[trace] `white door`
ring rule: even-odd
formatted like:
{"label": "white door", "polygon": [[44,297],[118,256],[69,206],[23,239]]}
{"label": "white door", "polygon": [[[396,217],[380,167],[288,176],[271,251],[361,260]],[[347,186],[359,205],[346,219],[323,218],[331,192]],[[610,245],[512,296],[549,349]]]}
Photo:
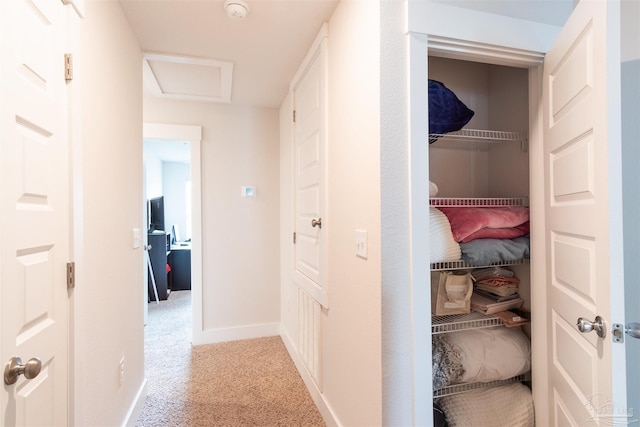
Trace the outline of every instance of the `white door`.
{"label": "white door", "polygon": [[4,426],[67,426],[68,394],[68,308],[66,278],[66,266],[69,251],[68,180],[68,119],[64,70],[65,10],[61,0],[2,0],[0,7],[0,35],[2,53],[0,64],[0,240],[1,359],[3,366],[12,357],[20,357],[24,363],[33,357],[41,359],[41,370],[33,380],[20,375],[13,385],[3,385],[0,423]]}
{"label": "white door", "polygon": [[297,282],[317,301],[326,306],[325,262],[327,219],[325,213],[325,122],[325,97],[323,49],[323,43],[315,56],[306,68],[298,82],[294,84],[293,98],[294,106],[294,139],[295,221],[295,277]]}
{"label": "white door", "polygon": [[[538,425],[609,425],[616,422],[626,425],[625,373],[623,344],[612,344],[611,324],[624,322],[621,219],[620,156],[620,58],[615,46],[619,44],[619,6],[612,2],[583,0],[579,2],[555,44],[545,59],[543,89],[546,240],[547,320],[548,408],[549,420],[537,420]],[[604,320],[605,337],[600,337],[595,331],[580,333],[577,326],[578,317],[593,322],[598,315]]]}

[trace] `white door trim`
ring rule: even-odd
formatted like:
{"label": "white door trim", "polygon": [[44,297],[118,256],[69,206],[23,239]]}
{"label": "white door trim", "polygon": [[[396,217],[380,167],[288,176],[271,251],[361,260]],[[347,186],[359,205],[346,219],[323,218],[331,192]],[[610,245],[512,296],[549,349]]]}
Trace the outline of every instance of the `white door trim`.
{"label": "white door trim", "polygon": [[[414,370],[413,396],[415,404],[412,415],[417,425],[429,425],[432,415],[433,391],[431,385],[431,365],[423,366],[424,360],[431,359],[431,340],[423,332],[431,328],[431,307],[430,294],[424,284],[430,282],[430,276],[423,271],[421,260],[429,259],[428,218],[428,207],[424,203],[424,194],[428,194],[427,181],[424,177],[425,171],[428,177],[429,163],[428,150],[425,139],[428,132],[427,122],[421,118],[428,116],[427,106],[428,102],[427,95],[428,55],[434,53],[438,56],[463,60],[478,60],[485,63],[524,68],[529,68],[530,145],[539,144],[542,130],[536,127],[541,93],[538,74],[544,54],[539,51],[492,44],[485,41],[472,41],[439,34],[427,34],[420,32],[409,32],[409,58],[410,116],[409,123],[410,147],[411,229],[412,240],[411,249],[412,269],[411,273],[412,299],[413,354]],[[538,193],[530,190],[532,222],[544,224],[544,211],[540,209],[541,205]],[[542,169],[542,159],[534,148],[530,155],[530,164],[539,164]],[[544,259],[544,253],[532,252],[531,259]],[[536,307],[536,311],[546,308],[540,302]],[[536,368],[543,372],[546,368],[536,364]],[[534,183],[534,176],[529,180]],[[532,232],[532,239],[536,238]]]}
{"label": "white door trim", "polygon": [[191,271],[192,293],[192,337],[193,344],[204,343],[202,292],[202,231],[201,168],[201,152],[202,130],[201,126],[196,126],[150,123],[143,123],[143,138],[148,139],[158,139],[187,141],[191,143],[191,160],[192,211]]}

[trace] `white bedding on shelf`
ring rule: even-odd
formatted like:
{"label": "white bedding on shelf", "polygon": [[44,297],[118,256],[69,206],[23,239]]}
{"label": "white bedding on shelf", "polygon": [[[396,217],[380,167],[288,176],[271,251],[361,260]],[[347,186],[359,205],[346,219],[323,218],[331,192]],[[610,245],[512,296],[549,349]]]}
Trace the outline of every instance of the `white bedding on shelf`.
{"label": "white bedding on shelf", "polygon": [[508,379],[528,372],[531,368],[531,357],[530,340],[520,328],[493,327],[493,328],[467,330],[448,334],[447,339],[449,343],[459,350],[464,372],[459,381],[464,383],[477,382],[485,382]]}
{"label": "white bedding on shelf", "polygon": [[475,390],[469,392],[443,397],[437,402],[445,414],[449,427],[478,427],[482,426],[501,427],[534,427],[534,414],[533,401],[530,389],[521,383],[514,383],[504,386]]}
{"label": "white bedding on shelf", "polygon": [[430,263],[460,260],[462,256],[459,243],[454,240],[449,221],[445,215],[438,208],[430,207]]}

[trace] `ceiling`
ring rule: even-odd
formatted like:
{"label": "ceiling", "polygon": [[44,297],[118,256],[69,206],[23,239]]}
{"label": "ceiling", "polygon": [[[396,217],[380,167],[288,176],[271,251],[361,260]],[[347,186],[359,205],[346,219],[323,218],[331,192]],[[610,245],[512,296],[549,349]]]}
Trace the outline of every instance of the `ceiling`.
{"label": "ceiling", "polygon": [[[250,11],[244,20],[232,19],[225,13],[224,0],[118,0],[143,52],[143,77],[145,94],[165,98],[278,108],[288,92],[290,82],[323,23],[328,22],[339,0],[245,0]],[[454,5],[560,25],[571,11],[573,0],[436,0]],[[188,149],[181,144],[153,144],[159,148],[158,156],[168,161],[188,161]]]}
{"label": "ceiling", "polygon": [[289,85],[299,65],[323,23],[328,21],[339,0],[245,0],[249,7],[249,13],[244,20],[232,19],[225,13],[224,0],[120,0],[125,15],[143,51],[144,85],[146,93],[166,98],[195,100],[205,102],[229,102],[233,104],[278,108],[288,92]]}

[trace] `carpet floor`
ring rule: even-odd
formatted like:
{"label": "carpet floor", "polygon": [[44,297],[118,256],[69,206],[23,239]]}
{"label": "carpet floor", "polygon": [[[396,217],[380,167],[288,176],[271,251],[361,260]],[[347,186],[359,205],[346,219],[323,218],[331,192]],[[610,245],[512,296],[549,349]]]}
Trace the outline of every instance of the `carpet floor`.
{"label": "carpet floor", "polygon": [[196,346],[191,346],[191,291],[178,291],[171,293],[169,299],[158,304],[150,303],[148,320],[145,329],[145,372],[148,382],[148,395],[141,413],[135,427],[266,426],[325,426],[323,421],[280,337],[272,337]]}

